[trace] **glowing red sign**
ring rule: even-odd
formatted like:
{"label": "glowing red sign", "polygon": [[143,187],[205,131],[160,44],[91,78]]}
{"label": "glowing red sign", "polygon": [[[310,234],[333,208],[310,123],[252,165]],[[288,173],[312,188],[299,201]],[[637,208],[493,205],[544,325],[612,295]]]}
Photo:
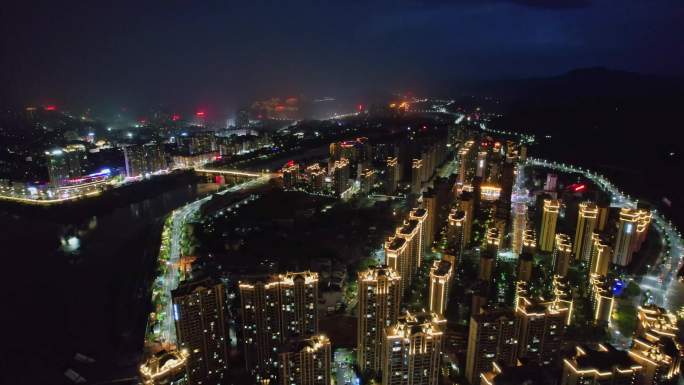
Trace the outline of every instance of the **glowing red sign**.
{"label": "glowing red sign", "polygon": [[171,121],[176,121],[180,120],[180,115],[178,114],[173,114],[171,118],[173,120]]}
{"label": "glowing red sign", "polygon": [[49,105],[45,107],[45,110],[48,111],[54,111],[56,110],[56,106],[54,105]]}
{"label": "glowing red sign", "polygon": [[583,191],[586,187],[586,185],[582,184],[578,184],[580,185],[577,185],[572,189],[576,192]]}
{"label": "glowing red sign", "polygon": [[197,117],[204,117],[205,115],[205,111],[197,111],[196,114]]}

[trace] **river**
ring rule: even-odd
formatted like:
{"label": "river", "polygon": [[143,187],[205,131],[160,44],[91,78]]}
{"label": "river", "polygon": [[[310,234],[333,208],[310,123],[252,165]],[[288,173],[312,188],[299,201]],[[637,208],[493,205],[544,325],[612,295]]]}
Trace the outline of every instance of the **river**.
{"label": "river", "polygon": [[[0,383],[15,384],[55,384],[70,383],[63,374],[67,368],[72,368],[91,383],[135,376],[143,344],[145,327],[150,305],[149,287],[155,275],[156,257],[164,217],[171,211],[212,191],[215,185],[189,183],[138,202],[126,203],[97,214],[77,213],[73,219],[36,212],[18,214],[0,210],[0,241],[3,264],[3,319],[9,321],[4,331],[9,337],[3,341],[3,351],[9,354],[0,361]],[[86,364],[73,359],[77,352],[95,359],[95,363]]]}

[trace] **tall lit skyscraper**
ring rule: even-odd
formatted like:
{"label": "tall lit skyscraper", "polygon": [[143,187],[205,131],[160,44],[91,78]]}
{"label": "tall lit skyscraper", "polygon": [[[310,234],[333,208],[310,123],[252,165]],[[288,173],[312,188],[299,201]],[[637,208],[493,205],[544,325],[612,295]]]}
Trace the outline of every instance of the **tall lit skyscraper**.
{"label": "tall lit skyscraper", "polygon": [[518,338],[520,331],[520,321],[511,310],[499,309],[501,310],[488,310],[471,316],[469,327],[466,361],[465,376],[471,385],[479,383],[480,374],[489,370],[493,362],[501,362],[508,366],[514,365],[517,361],[518,343]]}
{"label": "tall lit skyscraper", "polygon": [[557,200],[545,199],[543,205],[542,221],[540,231],[539,250],[546,252],[551,252],[554,246],[558,216],[560,208],[560,202]]}
{"label": "tall lit skyscraper", "polygon": [[292,339],[279,348],[279,385],[330,385],[331,381],[331,344],[329,339],[323,335],[318,334],[311,337],[297,338]]}
{"label": "tall lit skyscraper", "polygon": [[542,302],[527,296],[520,295],[517,299],[516,308],[516,315],[520,320],[521,329],[519,341],[519,357],[527,359],[528,361],[546,365],[551,363],[560,351],[571,310],[564,302],[554,301]]}
{"label": "tall lit skyscraper", "polygon": [[421,190],[422,166],[422,161],[419,159],[412,159],[411,178],[411,194],[419,194]]}
{"label": "tall lit skyscraper", "polygon": [[592,236],[597,224],[598,208],[593,202],[582,202],[579,206],[579,210],[573,247],[573,251],[576,260],[581,261],[589,262],[591,253],[592,241]]}
{"label": "tall lit skyscraper", "polygon": [[422,194],[423,206],[426,212],[426,217],[423,224],[424,228],[424,250],[430,250],[435,238],[436,226],[438,219],[438,204],[437,197],[434,191],[427,191]]}
{"label": "tall lit skyscraper", "polygon": [[402,293],[401,288],[401,278],[396,271],[388,267],[384,266],[363,271],[358,273],[358,300],[357,361],[361,372],[368,370],[377,373],[381,368],[382,335],[384,328],[395,323],[398,318]]}
{"label": "tall lit skyscraper", "polygon": [[611,284],[605,276],[593,275],[590,277],[591,297],[591,301],[593,309],[594,318],[594,322],[609,324],[610,326],[614,307],[614,297],[612,291]]}
{"label": "tall lit skyscraper", "polygon": [[444,330],[447,322],[436,314],[427,312],[414,314],[408,312],[395,323],[384,329],[382,365],[382,385],[438,385]]}
{"label": "tall lit skyscraper", "polygon": [[472,228],[474,217],[474,203],[473,199],[472,194],[464,192],[460,195],[459,206],[461,211],[465,212],[464,233],[464,246],[466,247],[470,244],[471,240]]}
{"label": "tall lit skyscraper", "polygon": [[257,381],[268,380],[275,380],[278,372],[277,347],[294,337],[309,337],[318,333],[318,314],[317,310],[318,296],[318,273],[306,271],[297,273],[288,273],[249,282],[240,282],[239,286],[242,305],[241,309],[243,326],[243,340],[247,367],[256,377]]}
{"label": "tall lit skyscraper", "polygon": [[592,249],[589,270],[589,275],[597,275],[604,276],[608,274],[612,256],[612,250],[609,244],[609,242],[606,236],[594,232],[592,239]]}
{"label": "tall lit skyscraper", "polygon": [[222,282],[209,278],[199,280],[182,282],[172,293],[173,309],[178,345],[180,350],[188,353],[186,364],[187,377],[190,384],[206,384],[219,382],[226,375],[225,371],[228,367],[227,336],[227,308],[225,288]]}
{"label": "tall lit skyscraper", "polygon": [[429,311],[443,317],[447,306],[450,288],[452,283],[453,274],[453,265],[449,261],[443,260],[438,261],[434,261],[430,271],[429,300]]}
{"label": "tall lit skyscraper", "polygon": [[[429,251],[432,244],[434,238],[430,234],[429,229],[430,221],[431,217],[429,212],[427,208],[414,208],[409,214],[409,220],[417,222],[421,230],[421,245],[422,247],[420,259],[418,261],[418,266],[420,266],[422,262],[423,256],[425,252]],[[434,222],[434,217],[432,219]]]}
{"label": "tall lit skyscraper", "polygon": [[513,216],[513,221],[511,239],[511,247],[513,252],[518,255],[522,252],[523,246],[523,239],[524,233],[526,229],[527,223],[527,205],[523,202],[514,202],[512,206]]}
{"label": "tall lit skyscraper", "polygon": [[502,238],[498,228],[494,227],[491,227],[487,229],[485,238],[485,242],[484,246],[485,252],[491,255],[495,259],[497,258],[500,247],[501,246]]}
{"label": "tall lit skyscraper", "polygon": [[523,234],[523,241],[522,254],[528,253],[534,255],[536,252],[537,245],[537,241],[535,232],[531,229],[526,229]]}
{"label": "tall lit skyscraper", "polygon": [[364,194],[368,195],[371,191],[375,183],[376,179],[376,171],[371,168],[367,168],[362,171],[360,181],[360,191]]}
{"label": "tall lit skyscraper", "polygon": [[651,218],[651,214],[646,210],[642,209],[636,209],[622,208],[619,215],[618,230],[614,248],[613,263],[622,266],[626,266],[630,264],[632,259],[633,254],[639,250],[645,238]]}
{"label": "tall lit skyscraper", "polygon": [[565,234],[560,233],[555,236],[555,243],[553,255],[553,260],[554,274],[564,277],[566,277],[572,256],[572,244],[569,236]]}
{"label": "tall lit skyscraper", "polygon": [[349,187],[349,177],[350,173],[349,166],[349,162],[347,158],[343,158],[339,160],[334,162],[333,170],[335,193],[338,195],[340,195],[346,191]]}
{"label": "tall lit skyscraper", "polygon": [[299,181],[299,164],[291,161],[286,164],[282,167],[283,179],[283,187],[286,189],[292,189],[296,187]]}
{"label": "tall lit skyscraper", "polygon": [[413,211],[417,219],[410,219],[404,222],[404,224],[397,229],[395,237],[406,239],[406,248],[405,261],[401,261],[403,271],[399,270],[405,283],[405,289],[411,283],[417,269],[422,264],[423,256],[423,220],[425,213],[421,214]]}
{"label": "tall lit skyscraper", "polygon": [[394,195],[396,193],[397,187],[399,180],[399,166],[397,157],[388,157],[386,161],[387,171],[387,183],[385,187],[386,194],[390,195]]}

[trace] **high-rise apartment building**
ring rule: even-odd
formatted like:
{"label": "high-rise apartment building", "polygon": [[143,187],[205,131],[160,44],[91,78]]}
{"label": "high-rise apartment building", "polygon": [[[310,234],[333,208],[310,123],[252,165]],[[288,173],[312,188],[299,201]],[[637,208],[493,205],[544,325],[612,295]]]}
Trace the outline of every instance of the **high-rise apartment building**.
{"label": "high-rise apartment building", "polygon": [[489,370],[493,362],[501,362],[508,366],[515,364],[517,360],[518,344],[520,329],[520,322],[512,310],[506,309],[486,310],[478,314],[471,316],[469,329],[466,360],[465,376],[471,385],[479,382],[480,374]]}
{"label": "high-rise apartment building", "polygon": [[527,205],[523,202],[515,202],[512,206],[512,213],[513,219],[511,239],[511,246],[513,253],[518,255],[522,252],[523,246],[523,239],[524,233],[527,228]]}
{"label": "high-rise apartment building", "polygon": [[608,237],[605,235],[594,232],[592,239],[592,246],[591,257],[589,267],[589,276],[593,275],[606,276],[608,273],[612,257],[612,248],[610,247]]}
{"label": "high-rise apartment building", "polygon": [[168,168],[165,152],[163,144],[148,143],[143,145],[132,145],[124,147],[124,155],[126,174],[127,177],[138,177],[157,172]]}
{"label": "high-rise apartment building", "polygon": [[434,222],[434,214],[431,214],[428,208],[415,208],[409,212],[409,220],[417,223],[421,231],[420,238],[420,245],[421,249],[419,258],[417,260],[417,266],[420,266],[422,262],[424,253],[429,251],[435,238],[431,236],[430,227],[431,221]]}
{"label": "high-rise apartment building", "polygon": [[471,241],[472,227],[474,219],[474,202],[472,194],[465,192],[461,194],[459,201],[459,207],[461,211],[465,212],[464,233],[464,246],[467,247]]}
{"label": "high-rise apartment building", "polygon": [[383,329],[397,322],[402,294],[401,289],[401,278],[396,271],[386,266],[365,270],[358,273],[358,308],[357,349],[357,362],[362,372],[367,370],[378,373],[381,368]]}
{"label": "high-rise apartment building", "polygon": [[444,330],[447,322],[436,314],[426,312],[414,314],[408,312],[391,325],[384,329],[382,363],[382,385],[438,385]]}
{"label": "high-rise apartment building", "polygon": [[310,337],[294,338],[279,348],[279,385],[331,385],[331,344],[329,339],[323,335],[318,334]]}
{"label": "high-rise apartment building", "polygon": [[336,195],[341,195],[349,188],[349,184],[350,168],[348,159],[343,158],[334,162],[333,167],[334,190]]}
{"label": "high-rise apartment building", "polygon": [[566,326],[570,316],[571,309],[565,302],[557,301],[540,301],[525,295],[517,295],[516,316],[520,319],[519,357],[524,358],[529,362],[534,362],[541,365],[547,365],[556,359],[562,345]]}
{"label": "high-rise apartment building", "polygon": [[228,367],[228,356],[227,345],[228,339],[226,313],[227,315],[227,306],[225,288],[223,284],[217,280],[207,278],[199,280],[182,282],[172,293],[173,310],[178,346],[181,351],[187,351],[186,367],[187,377],[190,384],[209,384],[218,382],[226,375],[225,371]]}
{"label": "high-rise apartment building", "polygon": [[639,209],[621,208],[619,216],[618,229],[614,247],[613,262],[620,266],[626,266],[630,264],[634,253],[638,251],[646,237],[647,232],[651,219],[651,214],[647,210]]}
{"label": "high-rise apartment building", "polygon": [[567,274],[572,256],[572,245],[569,235],[560,233],[555,235],[555,244],[553,254],[553,260],[554,274],[565,277]]}
{"label": "high-rise apartment building", "polygon": [[448,217],[447,232],[446,231],[447,243],[447,249],[454,253],[457,261],[460,261],[464,247],[464,232],[466,220],[466,215],[465,211],[454,209],[452,209]]}
{"label": "high-rise apartment building", "polygon": [[540,230],[539,245],[539,250],[546,252],[552,252],[554,245],[556,232],[556,228],[560,207],[560,202],[557,200],[545,199],[543,205],[542,221]]}
{"label": "high-rise apartment building", "polygon": [[562,372],[561,385],[601,385],[605,384],[618,385],[636,385],[639,379],[638,376],[643,367],[631,360],[627,352],[618,350],[608,344],[599,344],[596,349],[582,345],[576,346],[575,354],[563,360],[563,368]]}
{"label": "high-rise apartment building", "polygon": [[411,194],[419,194],[421,190],[422,184],[422,167],[423,167],[421,159],[412,159],[411,176]]}
{"label": "high-rise apartment building", "polygon": [[299,164],[292,161],[290,161],[282,167],[283,178],[283,187],[286,189],[292,189],[298,186],[299,181],[299,177],[300,169]]}
{"label": "high-rise apartment building", "polygon": [[614,306],[614,297],[610,283],[605,276],[593,275],[590,276],[591,300],[594,317],[594,322],[599,323],[604,323],[610,325]]}
{"label": "high-rise apartment building", "polygon": [[371,168],[367,168],[362,171],[360,181],[360,190],[363,194],[368,195],[371,191],[375,183],[376,179],[376,171]]}
{"label": "high-rise apartment building", "polygon": [[282,274],[248,282],[240,282],[239,286],[241,301],[241,308],[243,327],[243,342],[245,350],[245,359],[247,367],[256,377],[257,381],[268,380],[274,381],[278,374],[277,347],[294,337],[307,337],[318,334],[318,314],[317,310],[318,296],[318,273],[306,271],[304,272]]}
{"label": "high-rise apartment building", "polygon": [[396,193],[399,180],[399,173],[400,175],[398,159],[397,157],[388,157],[386,161],[387,171],[387,178],[386,182],[385,189],[387,195],[393,195]]}
{"label": "high-rise apartment building", "polygon": [[598,208],[594,203],[590,202],[580,202],[573,247],[573,251],[576,260],[581,261],[589,262],[591,253],[592,243],[592,236],[597,224]]}
{"label": "high-rise apartment building", "polygon": [[430,271],[429,298],[429,311],[435,313],[441,317],[444,317],[449,297],[449,293],[454,273],[452,263],[446,260],[440,260],[438,261],[434,261]]}

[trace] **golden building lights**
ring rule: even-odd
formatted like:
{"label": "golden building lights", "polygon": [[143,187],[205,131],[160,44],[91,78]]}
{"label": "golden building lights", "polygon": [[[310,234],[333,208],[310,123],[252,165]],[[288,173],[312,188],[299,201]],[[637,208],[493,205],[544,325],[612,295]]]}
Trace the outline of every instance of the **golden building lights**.
{"label": "golden building lights", "polygon": [[288,342],[279,349],[279,385],[330,385],[331,381],[331,344],[329,339],[325,336],[320,334],[309,337],[299,338],[294,338]]}
{"label": "golden building lights", "polygon": [[444,330],[447,322],[436,314],[426,312],[414,314],[407,312],[397,322],[384,329],[383,341],[382,380],[382,385],[437,385],[439,380],[439,373],[441,360]]}
{"label": "golden building lights", "polygon": [[575,259],[587,262],[589,262],[592,244],[592,236],[597,224],[598,208],[593,202],[583,202],[580,203],[573,247],[573,252],[575,255]]}
{"label": "golden building lights", "polygon": [[357,360],[359,366],[362,371],[369,370],[377,373],[381,367],[382,333],[385,327],[395,323],[398,317],[402,293],[401,288],[401,278],[395,269],[384,266],[383,267],[373,268],[358,273],[358,297]]}
{"label": "golden building lights", "polygon": [[318,273],[307,271],[303,272],[280,274],[249,282],[239,282],[243,328],[243,342],[245,350],[245,359],[248,370],[255,374],[258,381],[275,379],[278,368],[277,347],[286,342],[293,337],[305,337],[314,335],[318,333]]}
{"label": "golden building lights", "polygon": [[543,205],[542,221],[541,225],[539,247],[541,251],[548,252],[553,250],[556,232],[556,228],[560,207],[560,202],[557,200],[545,199]]}
{"label": "golden building lights", "polygon": [[569,266],[572,255],[572,244],[570,238],[567,234],[556,234],[555,239],[555,244],[553,254],[553,260],[554,274],[562,276],[566,276],[568,271]]}
{"label": "golden building lights", "polygon": [[453,277],[453,266],[451,262],[444,260],[434,261],[430,271],[429,302],[429,311],[443,317],[448,303],[449,293]]}

